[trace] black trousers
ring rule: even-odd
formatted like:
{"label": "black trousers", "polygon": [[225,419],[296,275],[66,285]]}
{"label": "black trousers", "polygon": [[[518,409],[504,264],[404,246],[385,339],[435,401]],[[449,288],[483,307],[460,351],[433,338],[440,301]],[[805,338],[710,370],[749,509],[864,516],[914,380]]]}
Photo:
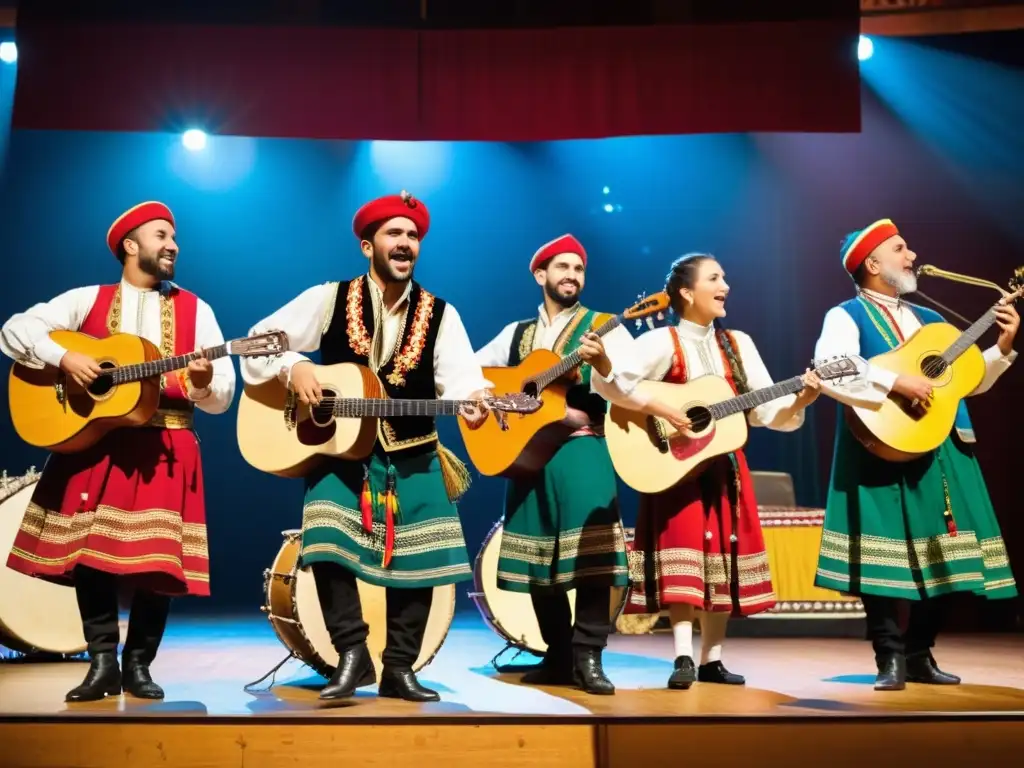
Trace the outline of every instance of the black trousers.
{"label": "black trousers", "polygon": [[542,636],[549,649],[547,655],[553,659],[570,656],[573,647],[603,649],[607,644],[607,639],[612,630],[610,605],[612,588],[605,586],[584,586],[576,589],[575,601],[576,619],[573,625],[568,597],[564,591],[531,591],[531,598]]}
{"label": "black trousers", "polygon": [[[863,594],[861,600],[865,607],[868,637],[872,642],[876,657],[892,653],[910,655],[930,652],[941,629],[944,616],[945,604],[941,598],[909,601]],[[909,603],[909,621],[905,633],[900,626],[900,605]]]}
{"label": "black trousers", "polygon": [[[370,629],[363,619],[361,603],[354,572],[335,563],[318,562],[311,565],[326,626],[334,647],[340,654],[367,641]],[[431,607],[433,588],[400,588],[386,587],[386,644],[382,656],[383,666],[393,669],[411,669],[419,656]]]}
{"label": "black trousers", "polygon": [[[116,653],[119,642],[118,606],[119,576],[82,566],[77,566],[74,573],[76,595],[90,656],[94,657],[99,653]],[[137,589],[132,600],[128,630],[123,649],[123,658],[147,665],[153,662],[165,631],[170,608],[170,597]]]}

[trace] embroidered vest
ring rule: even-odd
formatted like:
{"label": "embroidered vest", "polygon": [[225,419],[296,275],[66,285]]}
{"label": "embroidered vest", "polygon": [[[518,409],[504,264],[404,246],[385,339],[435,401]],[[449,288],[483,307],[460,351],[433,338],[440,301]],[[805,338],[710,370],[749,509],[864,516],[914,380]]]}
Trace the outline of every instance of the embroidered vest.
{"label": "embroidered vest", "polygon": [[[666,383],[686,383],[689,379],[689,374],[686,362],[686,357],[677,328],[672,325],[669,329],[673,345],[672,366],[662,379]],[[715,335],[716,345],[721,356],[725,378],[736,395],[741,394],[736,381],[737,374],[746,379],[738,346],[732,333],[726,329],[725,333],[735,355],[736,365],[740,368],[739,372],[734,371],[728,355],[722,345],[717,331]]]}
{"label": "embroidered vest", "polygon": [[[870,300],[862,297],[855,297],[839,305],[853,318],[857,325],[860,337],[860,355],[866,359],[885,353],[899,346],[904,340],[891,317]],[[956,414],[954,427],[960,439],[966,443],[975,443],[975,435],[968,411],[966,402],[961,399]],[[931,309],[906,303],[922,325],[945,321],[941,315]],[[845,424],[845,420],[840,418],[838,423]]]}
{"label": "embroidered vest", "polygon": [[[435,399],[434,352],[445,304],[414,281],[407,303],[395,349],[384,353],[387,359],[377,373],[388,398]],[[334,307],[321,338],[321,360],[324,365],[355,363],[369,367],[375,321],[368,279],[362,276],[350,281],[338,283]],[[385,451],[392,452],[427,446],[435,447],[438,442],[434,417],[404,416],[393,420],[380,419],[377,438]]]}
{"label": "embroidered vest", "polygon": [[[577,368],[576,381],[567,391],[566,398],[568,406],[586,413],[590,418],[592,424],[602,424],[606,412],[607,404],[601,396],[592,392],[590,388],[590,379],[592,368],[589,364],[583,363]],[[581,306],[557,338],[552,351],[564,358],[578,347],[584,334],[599,327],[613,315],[598,313]],[[509,355],[509,366],[516,366],[533,351],[538,322],[537,318],[519,321],[513,334]]]}
{"label": "embroidered vest", "polygon": [[[159,292],[161,337],[159,346],[161,353],[165,358],[186,354],[195,350],[197,308],[198,302],[197,296],[172,284],[170,290]],[[122,316],[121,285],[101,285],[96,298],[79,331],[98,338],[104,338],[121,331]],[[176,409],[181,410],[186,404],[191,411],[192,405],[187,396],[186,369],[163,376],[161,399],[165,401],[173,401]]]}

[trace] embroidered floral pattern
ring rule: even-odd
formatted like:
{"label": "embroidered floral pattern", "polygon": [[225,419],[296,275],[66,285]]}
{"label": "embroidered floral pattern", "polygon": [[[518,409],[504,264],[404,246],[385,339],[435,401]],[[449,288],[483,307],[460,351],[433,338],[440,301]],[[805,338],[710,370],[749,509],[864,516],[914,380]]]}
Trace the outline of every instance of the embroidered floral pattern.
{"label": "embroidered floral pattern", "polygon": [[363,276],[350,281],[347,293],[346,302],[347,333],[351,349],[359,356],[370,358],[372,340],[363,322],[363,298],[362,294]]}
{"label": "embroidered floral pattern", "polygon": [[420,362],[427,338],[427,332],[433,309],[435,299],[433,295],[426,291],[421,289],[419,299],[405,345],[394,360],[393,370],[387,375],[387,379],[393,386],[403,386],[406,382],[405,375],[416,368]]}

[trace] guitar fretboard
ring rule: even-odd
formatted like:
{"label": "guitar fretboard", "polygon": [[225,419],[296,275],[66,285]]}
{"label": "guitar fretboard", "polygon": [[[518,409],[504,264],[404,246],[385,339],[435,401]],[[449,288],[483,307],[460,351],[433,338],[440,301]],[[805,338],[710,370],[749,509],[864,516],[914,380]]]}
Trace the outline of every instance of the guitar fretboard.
{"label": "guitar fretboard", "polygon": [[751,409],[792,393],[799,392],[804,386],[801,376],[797,376],[769,386],[740,395],[707,407],[709,411],[715,419],[720,419],[733,414]]}
{"label": "guitar fretboard", "polygon": [[949,366],[979,340],[982,335],[996,322],[995,308],[991,308],[961,334],[954,343],[942,353],[941,358]]}
{"label": "guitar fretboard", "polygon": [[[539,391],[574,369],[583,362],[578,348],[562,359],[559,363],[543,372],[534,379]],[[616,315],[604,323],[594,331],[597,336],[601,337],[620,325],[622,321],[622,315]]]}
{"label": "guitar fretboard", "polygon": [[163,358],[143,363],[128,365],[106,370],[105,374],[111,376],[115,384],[122,384],[157,376],[166,373],[186,368],[191,361],[199,358],[200,354],[211,361],[227,355],[227,343],[204,350],[202,353],[194,352],[169,358]]}
{"label": "guitar fretboard", "polygon": [[333,404],[333,413],[336,417],[347,418],[415,416],[430,417],[441,415],[457,415],[462,405],[476,405],[475,401],[463,400],[448,400],[382,399],[340,398],[327,401]]}

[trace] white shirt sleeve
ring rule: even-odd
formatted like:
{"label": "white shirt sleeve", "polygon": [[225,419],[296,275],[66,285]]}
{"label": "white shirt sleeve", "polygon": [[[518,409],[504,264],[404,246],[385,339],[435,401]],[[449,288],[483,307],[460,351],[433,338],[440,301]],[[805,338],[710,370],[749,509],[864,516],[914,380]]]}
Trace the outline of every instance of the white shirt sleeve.
{"label": "white shirt sleeve", "polygon": [[494,386],[484,378],[481,366],[473,352],[472,346],[460,316],[453,305],[446,303],[434,347],[434,373],[436,394],[440,399],[455,400],[467,399],[474,392]]}
{"label": "white shirt sleeve", "polygon": [[853,406],[868,407],[880,405],[886,398],[898,376],[892,372],[872,365],[860,357],[859,330],[856,323],[847,311],[841,307],[833,307],[825,316],[821,333],[816,344],[814,358],[819,361],[841,357],[854,356],[859,376],[838,382],[822,382],[822,391],[842,403]]}
{"label": "white shirt sleeve", "polygon": [[303,353],[318,351],[324,326],[328,313],[332,311],[335,303],[338,283],[327,283],[309,288],[271,315],[253,326],[249,332],[250,336],[271,331],[281,331],[287,336],[289,350],[273,358],[246,357],[241,359],[240,368],[243,382],[253,385],[260,384],[277,377],[285,384],[290,384],[290,370],[296,363],[309,360]]}
{"label": "white shirt sleeve", "polygon": [[24,312],[13,315],[0,329],[0,351],[20,363],[32,368],[41,368],[44,364],[58,367],[66,350],[48,337],[50,332],[56,330],[68,330],[77,331],[88,314],[98,294],[99,286],[89,286],[70,290],[44,303],[36,304]]}
{"label": "white shirt sleeve", "polygon": [[635,390],[639,382],[647,380],[661,380],[671,368],[673,349],[668,326],[651,330],[634,339],[625,329],[620,328],[609,333],[608,337],[620,329],[627,339],[620,334],[606,350],[613,367],[608,377],[602,377],[594,372],[591,377],[591,389],[609,402],[631,410],[641,410],[648,404],[650,397]]}
{"label": "white shirt sleeve", "polygon": [[969,396],[975,396],[987,392],[1004,373],[1008,370],[1017,357],[1017,351],[1013,350],[1004,357],[996,344],[983,351],[986,368],[983,380],[975,390],[971,392]]}
{"label": "white shirt sleeve", "polygon": [[[802,426],[805,416],[803,408],[792,414],[788,411],[793,405],[797,395],[791,394],[770,401],[754,408],[748,415],[748,423],[755,427],[760,426],[783,432],[791,432]],[[733,331],[732,335],[739,349],[737,351],[747,378],[750,390],[762,389],[772,386],[774,382],[765,365],[751,337],[743,332]]]}
{"label": "white shirt sleeve", "polygon": [[[189,390],[189,398],[195,402],[196,407],[209,414],[218,414],[226,412],[233,401],[236,385],[236,376],[233,361],[229,355],[213,361],[213,378],[208,388]],[[200,299],[197,305],[196,330],[196,347],[205,348],[217,346],[224,343],[224,337],[210,305]]]}
{"label": "white shirt sleeve", "polygon": [[511,345],[518,322],[512,322],[505,326],[498,335],[475,353],[476,361],[483,367],[508,367]]}

